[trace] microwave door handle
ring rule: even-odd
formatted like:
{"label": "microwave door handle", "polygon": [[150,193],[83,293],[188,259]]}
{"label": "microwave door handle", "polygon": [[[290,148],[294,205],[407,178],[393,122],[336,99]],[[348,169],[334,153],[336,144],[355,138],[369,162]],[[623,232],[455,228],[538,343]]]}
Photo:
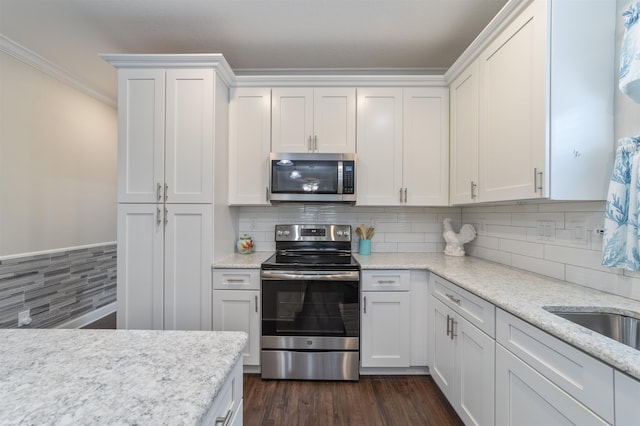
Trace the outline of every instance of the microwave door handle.
{"label": "microwave door handle", "polygon": [[338,184],[337,193],[339,194],[343,194],[344,190],[344,172],[343,161],[338,161],[337,168],[338,166]]}

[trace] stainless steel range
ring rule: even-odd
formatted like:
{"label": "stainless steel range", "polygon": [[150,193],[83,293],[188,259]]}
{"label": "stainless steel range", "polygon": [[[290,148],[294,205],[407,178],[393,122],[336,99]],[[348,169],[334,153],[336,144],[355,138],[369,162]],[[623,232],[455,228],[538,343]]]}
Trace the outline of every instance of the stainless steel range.
{"label": "stainless steel range", "polygon": [[359,308],[360,266],[351,255],[351,225],[275,225],[276,253],[261,265],[262,306],[261,369],[263,379],[336,380],[359,380],[359,358],[360,312]]}

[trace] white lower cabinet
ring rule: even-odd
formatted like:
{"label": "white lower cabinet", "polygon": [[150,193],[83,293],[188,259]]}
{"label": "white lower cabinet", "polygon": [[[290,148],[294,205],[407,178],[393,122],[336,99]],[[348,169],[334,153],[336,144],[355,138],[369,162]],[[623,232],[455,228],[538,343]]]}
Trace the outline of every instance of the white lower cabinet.
{"label": "white lower cabinet", "polygon": [[365,269],[362,273],[361,343],[361,367],[409,367],[411,355],[410,323],[411,317],[410,270],[395,271],[383,270],[377,271]]}
{"label": "white lower cabinet", "polygon": [[429,366],[432,377],[466,425],[494,425],[494,397],[495,345],[494,335],[495,309],[493,305],[432,273],[429,280],[429,291],[431,295],[429,302],[428,334]]}
{"label": "white lower cabinet", "polygon": [[640,381],[618,371],[614,372],[615,388],[615,422],[616,426],[628,426],[637,425],[639,421],[638,417],[639,413],[638,409],[640,398]]}
{"label": "white lower cabinet", "polygon": [[118,263],[117,268],[118,328],[132,329],[211,330],[211,288],[212,230],[212,206],[207,204],[122,204],[118,204]]}
{"label": "white lower cabinet", "polygon": [[213,331],[245,331],[249,337],[243,352],[243,365],[248,366],[260,366],[260,360],[260,283],[259,270],[247,269],[215,269],[213,275],[213,298],[212,307]]}
{"label": "white lower cabinet", "polygon": [[220,391],[214,400],[213,404],[206,414],[201,424],[204,425],[218,425],[241,426],[243,423],[243,370],[242,363],[239,359],[226,379]]}
{"label": "white lower cabinet", "polygon": [[496,339],[498,343],[496,351],[496,425],[591,425],[614,424],[614,392],[613,369],[609,366],[543,331],[504,311],[498,310],[497,318]]}

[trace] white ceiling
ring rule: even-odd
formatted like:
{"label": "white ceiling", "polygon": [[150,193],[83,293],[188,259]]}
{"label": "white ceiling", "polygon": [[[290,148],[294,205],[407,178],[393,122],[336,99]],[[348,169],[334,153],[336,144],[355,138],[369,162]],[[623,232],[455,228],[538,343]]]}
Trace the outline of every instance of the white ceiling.
{"label": "white ceiling", "polygon": [[116,98],[116,71],[97,55],[103,53],[222,53],[236,72],[259,69],[345,68],[442,70],[448,68],[506,2],[506,0],[0,0],[0,33],[65,70],[95,91],[112,99]]}

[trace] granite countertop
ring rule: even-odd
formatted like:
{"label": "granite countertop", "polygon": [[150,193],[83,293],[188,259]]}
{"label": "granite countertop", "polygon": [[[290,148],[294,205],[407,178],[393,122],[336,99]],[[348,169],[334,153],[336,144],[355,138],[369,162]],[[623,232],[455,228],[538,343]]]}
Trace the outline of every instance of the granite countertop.
{"label": "granite countertop", "polygon": [[[428,270],[450,281],[509,312],[616,368],[640,380],[640,351],[596,333],[546,311],[542,307],[604,307],[634,316],[640,315],[640,301],[622,297],[510,267],[470,256],[460,257],[445,256],[441,253],[373,253],[369,255],[353,254],[363,269],[405,269]],[[250,255],[234,254],[214,263],[215,268],[260,268],[260,264],[270,256],[272,252],[257,252]]]}
{"label": "granite countertop", "polygon": [[355,255],[363,269],[426,269],[448,280],[532,324],[618,369],[640,380],[640,351],[601,335],[548,312],[542,308],[546,306],[561,307],[577,307],[576,311],[585,307],[604,307],[636,317],[640,312],[640,302],[633,299],[622,297],[502,265],[474,257],[452,257],[437,253],[375,253],[369,256]]}
{"label": "granite countertop", "polygon": [[247,339],[246,333],[237,332],[107,330],[16,329],[0,330],[0,424],[51,424],[62,425],[93,424],[146,425],[175,424],[200,424],[231,370],[240,356]]}
{"label": "granite countertop", "polygon": [[249,254],[243,254],[235,253],[218,260],[213,263],[213,268],[242,269],[260,269],[262,263],[268,259],[274,253],[269,251],[264,252],[256,252]]}

